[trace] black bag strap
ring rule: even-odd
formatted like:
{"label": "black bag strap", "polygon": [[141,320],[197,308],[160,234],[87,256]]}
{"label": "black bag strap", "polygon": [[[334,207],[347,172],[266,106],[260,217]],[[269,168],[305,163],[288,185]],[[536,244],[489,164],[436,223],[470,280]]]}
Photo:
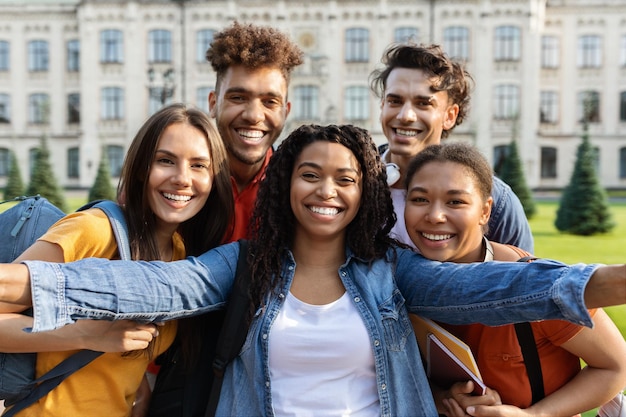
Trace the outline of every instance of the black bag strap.
{"label": "black bag strap", "polygon": [[[522,353],[524,363],[531,387],[532,399],[532,404],[536,403],[545,397],[545,392],[544,388],[542,371],[540,361],[532,328],[531,323],[527,322],[514,324],[517,337]],[[527,256],[518,260],[518,262],[532,262],[538,258]]]}
{"label": "black bag strap", "polygon": [[248,240],[240,239],[239,243],[240,247],[235,280],[226,311],[224,321],[217,341],[215,357],[213,363],[214,376],[209,401],[205,413],[205,417],[214,417],[220,396],[224,373],[227,364],[238,355],[246,339],[248,328],[247,318],[250,305],[249,287],[250,281],[250,273],[248,261]]}
{"label": "black bag strap", "polygon": [[11,417],[22,410],[28,407],[46,395],[55,388],[66,378],[104,353],[102,352],[87,350],[81,350],[64,360],[41,377],[34,381],[37,385],[30,391],[28,395],[23,398],[16,403],[1,416],[5,417]]}

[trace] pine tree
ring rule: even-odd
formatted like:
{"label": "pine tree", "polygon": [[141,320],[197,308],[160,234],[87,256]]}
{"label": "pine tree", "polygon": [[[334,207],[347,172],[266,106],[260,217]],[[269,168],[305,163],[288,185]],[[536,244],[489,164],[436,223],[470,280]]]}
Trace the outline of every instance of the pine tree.
{"label": "pine tree", "polygon": [[5,200],[24,195],[25,189],[18,163],[15,154],[11,150],[10,155],[10,164],[7,183],[4,191],[3,196]]}
{"label": "pine tree", "polygon": [[63,211],[67,212],[66,204],[64,196],[55,178],[49,161],[50,153],[47,144],[47,139],[45,135],[41,139],[40,147],[37,149],[35,163],[29,184],[26,193],[28,195],[34,195],[39,194],[47,199],[53,204]]}
{"label": "pine tree", "polygon": [[594,165],[594,159],[595,153],[590,143],[587,123],[584,123],[583,128],[582,142],[578,148],[574,170],[569,183],[563,191],[554,226],[560,231],[578,235],[592,235],[598,233],[605,233],[609,231],[615,226],[610,211],[606,191],[600,186]]}
{"label": "pine tree", "polygon": [[515,138],[514,138],[509,145],[507,154],[502,167],[501,179],[510,186],[519,199],[524,209],[525,215],[529,220],[536,212],[536,205],[531,192],[526,182]]}
{"label": "pine tree", "polygon": [[93,185],[89,191],[88,199],[91,201],[102,199],[109,200],[115,200],[116,192],[112,186],[108,160],[106,152],[102,152],[102,156],[99,165],[96,178]]}

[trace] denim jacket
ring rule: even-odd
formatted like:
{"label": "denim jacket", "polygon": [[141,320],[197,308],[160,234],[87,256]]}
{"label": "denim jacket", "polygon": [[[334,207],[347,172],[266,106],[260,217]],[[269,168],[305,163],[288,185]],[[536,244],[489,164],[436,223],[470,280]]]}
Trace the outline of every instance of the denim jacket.
{"label": "denim jacket", "polygon": [[[420,358],[407,310],[433,319],[456,324],[479,322],[489,325],[544,319],[563,319],[590,326],[591,321],[583,301],[584,288],[596,266],[592,265],[566,266],[557,262],[539,260],[532,263],[507,263],[501,262],[466,264],[442,263],[428,260],[410,250],[390,249],[387,260],[381,258],[369,264],[355,257],[347,249],[347,259],[338,272],[368,331],[374,356],[381,416],[437,416],[436,409]],[[66,264],[53,264],[34,261],[26,262],[30,270],[35,319],[34,331],[50,330],[80,318],[121,318],[161,321],[223,308],[233,283],[239,247],[236,242],[212,250],[199,257],[176,262],[129,262],[92,259]],[[289,253],[284,262],[279,289],[270,295],[262,309],[257,312],[240,355],[227,367],[217,414],[221,416],[273,416],[269,362],[269,331],[290,287],[296,264]]]}

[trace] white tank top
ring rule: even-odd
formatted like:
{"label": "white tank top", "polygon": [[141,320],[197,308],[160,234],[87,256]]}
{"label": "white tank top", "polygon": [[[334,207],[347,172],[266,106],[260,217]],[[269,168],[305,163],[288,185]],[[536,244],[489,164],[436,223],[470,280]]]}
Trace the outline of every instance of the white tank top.
{"label": "white tank top", "polygon": [[269,344],[269,360],[271,379],[271,392],[275,415],[279,417],[288,416],[340,417],[345,416],[372,417],[381,415],[377,390],[373,353],[366,327],[347,293],[337,300],[327,305],[312,305],[302,302],[289,293],[284,304],[271,329]]}

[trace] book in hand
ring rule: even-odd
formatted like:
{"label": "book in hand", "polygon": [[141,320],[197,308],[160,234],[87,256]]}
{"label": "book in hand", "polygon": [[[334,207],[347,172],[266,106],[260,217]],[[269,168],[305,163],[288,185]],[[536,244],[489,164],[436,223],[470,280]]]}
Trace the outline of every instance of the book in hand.
{"label": "book in hand", "polygon": [[474,395],[485,395],[486,387],[482,380],[477,364],[468,345],[439,325],[431,320],[410,314],[411,319],[421,352],[425,359],[427,375],[432,382],[443,388],[448,388],[454,383],[472,380],[474,384]]}

